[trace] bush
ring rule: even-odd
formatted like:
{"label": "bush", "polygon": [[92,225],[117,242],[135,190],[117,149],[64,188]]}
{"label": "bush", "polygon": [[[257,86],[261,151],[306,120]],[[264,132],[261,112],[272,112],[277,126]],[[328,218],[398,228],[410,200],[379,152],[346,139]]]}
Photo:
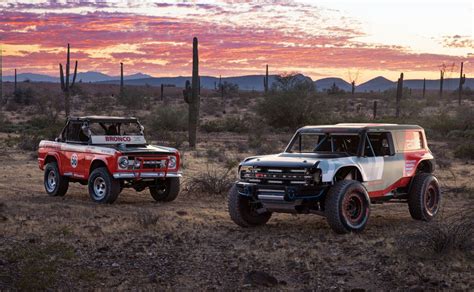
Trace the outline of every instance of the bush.
{"label": "bush", "polygon": [[446,254],[455,251],[471,251],[474,247],[474,216],[473,209],[466,209],[459,212],[452,216],[440,219],[425,225],[420,228],[420,232],[417,237],[420,241],[419,243],[415,243],[416,245],[421,244],[421,246],[438,254]]}
{"label": "bush", "polygon": [[127,87],[124,87],[123,92],[121,92],[118,96],[117,100],[119,104],[126,107],[131,109],[135,109],[142,108],[144,104],[146,99],[145,96],[146,94],[141,87],[135,87],[131,88]]}
{"label": "bush", "polygon": [[151,113],[149,117],[146,120],[147,129],[146,130],[148,134],[154,136],[158,133],[162,132],[177,131],[183,131],[187,130],[188,124],[188,116],[187,109],[182,106],[177,106],[165,105],[161,106]]}
{"label": "bush", "polygon": [[140,226],[141,226],[146,229],[154,225],[158,222],[159,216],[154,214],[150,212],[142,212],[137,214],[137,220]]}
{"label": "bush", "polygon": [[242,119],[238,117],[226,117],[223,119],[215,120],[211,120],[201,124],[200,128],[206,132],[210,133],[211,132],[228,132],[243,133],[249,131],[249,126],[245,119]]}
{"label": "bush", "polygon": [[219,168],[211,167],[207,165],[206,171],[200,173],[196,176],[191,177],[188,186],[189,190],[216,195],[221,195],[225,193],[229,190],[232,185],[234,181],[230,174],[234,168],[221,169]]}
{"label": "bush", "polygon": [[474,144],[471,140],[471,142],[466,142],[465,144],[461,144],[456,147],[454,151],[454,155],[456,158],[465,159],[474,159]]}

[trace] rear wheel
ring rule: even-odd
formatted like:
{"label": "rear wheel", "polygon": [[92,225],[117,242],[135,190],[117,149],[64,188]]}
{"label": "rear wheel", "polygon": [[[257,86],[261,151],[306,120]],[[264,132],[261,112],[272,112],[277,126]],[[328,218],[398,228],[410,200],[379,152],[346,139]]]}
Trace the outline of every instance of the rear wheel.
{"label": "rear wheel", "polygon": [[370,214],[370,204],[367,192],[365,188],[360,182],[353,180],[342,180],[334,184],[329,191],[326,198],[325,205],[326,218],[331,228],[337,233],[342,234],[352,232],[360,232],[364,229]]}
{"label": "rear wheel", "polygon": [[439,210],[441,199],[441,193],[438,181],[431,173],[419,173],[414,177],[408,197],[408,204],[410,213],[413,219],[418,220],[429,221],[435,217]]}
{"label": "rear wheel", "polygon": [[228,209],[231,219],[238,225],[242,227],[252,227],[266,224],[271,217],[272,213],[271,212],[257,213],[257,202],[254,202],[252,198],[240,195],[235,184],[234,184],[229,192],[228,203]]}
{"label": "rear wheel", "polygon": [[108,171],[106,167],[99,167],[92,171],[89,177],[88,184],[89,194],[92,201],[99,203],[107,203],[111,204],[116,200],[120,192],[120,182],[112,177]]}
{"label": "rear wheel", "polygon": [[68,178],[60,175],[57,163],[52,161],[45,166],[44,175],[44,186],[46,191],[48,195],[53,196],[64,196],[68,190],[69,182]]}
{"label": "rear wheel", "polygon": [[158,186],[149,188],[151,196],[157,201],[162,202],[170,202],[174,200],[175,200],[179,193],[180,189],[180,182],[179,178],[167,178],[164,183],[163,185]]}

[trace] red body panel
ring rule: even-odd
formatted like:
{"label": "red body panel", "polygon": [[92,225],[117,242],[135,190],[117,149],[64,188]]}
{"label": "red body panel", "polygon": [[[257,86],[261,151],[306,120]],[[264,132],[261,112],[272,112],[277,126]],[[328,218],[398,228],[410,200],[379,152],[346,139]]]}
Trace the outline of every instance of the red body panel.
{"label": "red body panel", "polygon": [[[79,180],[87,180],[89,176],[92,163],[99,161],[103,162],[111,174],[118,173],[128,173],[132,172],[138,174],[145,172],[156,172],[158,169],[149,169],[139,168],[131,170],[118,168],[118,158],[124,155],[119,151],[111,148],[86,145],[81,145],[48,141],[41,141],[38,153],[38,158],[39,168],[43,170],[47,159],[54,159],[58,164],[60,174],[64,176],[69,176]],[[159,155],[155,154],[145,155],[140,155],[139,159],[144,160],[149,159],[160,160],[164,160],[168,161],[170,155],[176,156],[176,166],[174,169],[164,168],[159,170],[166,173],[179,171],[180,156],[178,150],[174,153],[169,155]]]}

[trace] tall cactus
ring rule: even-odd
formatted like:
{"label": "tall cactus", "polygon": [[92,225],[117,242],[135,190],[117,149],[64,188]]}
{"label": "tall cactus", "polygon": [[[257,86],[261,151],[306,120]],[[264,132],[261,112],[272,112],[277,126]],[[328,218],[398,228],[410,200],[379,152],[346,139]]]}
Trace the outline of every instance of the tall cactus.
{"label": "tall cactus", "polygon": [[405,74],[401,73],[397,83],[396,103],[396,117],[398,118],[400,115],[400,102],[402,98],[403,94],[403,81],[404,75]]}
{"label": "tall cactus", "polygon": [[444,79],[444,75],[445,71],[444,70],[440,70],[440,83],[439,96],[442,97],[443,93],[443,87]]}
{"label": "tall cactus", "polygon": [[160,87],[161,87],[160,92],[160,98],[162,102],[164,99],[164,84],[162,83]]}
{"label": "tall cactus", "polygon": [[185,87],[183,91],[184,101],[189,104],[188,123],[188,134],[189,144],[191,148],[195,148],[197,139],[197,129],[199,121],[200,96],[199,94],[200,90],[199,69],[198,46],[198,40],[195,36],[193,39],[193,58],[192,79],[192,83],[186,80]]}
{"label": "tall cactus", "polygon": [[423,88],[422,97],[425,98],[426,88],[426,78],[424,78],[423,83]]}
{"label": "tall cactus", "polygon": [[460,77],[459,87],[459,91],[458,93],[459,95],[458,104],[461,105],[461,101],[463,85],[464,85],[466,77],[465,78],[465,74],[463,74],[463,62],[461,62]]}
{"label": "tall cactus", "polygon": [[66,74],[64,75],[63,67],[61,63],[59,65],[60,72],[61,88],[65,95],[65,107],[66,117],[70,117],[70,92],[73,87],[74,87],[75,82],[77,73],[78,62],[76,59],[75,64],[74,72],[71,84],[70,81],[70,45],[68,42],[67,49],[67,53],[66,70]]}
{"label": "tall cactus", "polygon": [[122,95],[124,92],[124,77],[123,73],[124,73],[123,67],[123,63],[121,61],[120,66],[121,66],[120,71],[121,72],[120,79],[120,94]]}
{"label": "tall cactus", "polygon": [[17,69],[14,69],[14,92],[16,95],[17,89]]}
{"label": "tall cactus", "polygon": [[354,97],[355,91],[355,81],[352,81],[351,84],[351,93],[352,97]]}
{"label": "tall cactus", "polygon": [[264,79],[264,92],[267,93],[269,88],[269,76],[268,63],[266,66],[266,73]]}

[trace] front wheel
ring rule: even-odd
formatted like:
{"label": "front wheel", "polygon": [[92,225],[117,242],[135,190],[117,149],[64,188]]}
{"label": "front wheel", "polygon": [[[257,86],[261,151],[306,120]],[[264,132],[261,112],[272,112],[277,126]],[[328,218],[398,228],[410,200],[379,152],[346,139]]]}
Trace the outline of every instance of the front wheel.
{"label": "front wheel", "polygon": [[120,182],[112,177],[106,167],[99,167],[92,171],[89,177],[88,184],[89,194],[92,201],[99,203],[107,203],[112,204],[117,198],[120,192]]}
{"label": "front wheel", "polygon": [[259,203],[254,201],[252,198],[240,195],[235,184],[234,184],[229,192],[228,203],[228,209],[231,219],[238,225],[242,227],[252,227],[266,224],[271,217],[272,213],[268,212],[258,213],[257,210],[257,206]]}
{"label": "front wheel", "polygon": [[352,232],[360,232],[364,229],[370,214],[370,204],[367,192],[365,188],[360,182],[353,180],[342,180],[334,184],[328,192],[325,203],[325,212],[328,223],[335,232],[341,234]]}
{"label": "front wheel", "polygon": [[53,196],[64,196],[68,190],[69,182],[68,178],[60,175],[58,166],[56,162],[52,162],[45,165],[44,176],[44,186],[46,191],[48,195]]}
{"label": "front wheel", "polygon": [[154,200],[158,201],[159,202],[170,202],[174,200],[175,200],[179,193],[180,189],[180,182],[179,178],[175,177],[177,178],[167,178],[164,183],[164,184],[158,186],[150,187],[150,193]]}
{"label": "front wheel", "polygon": [[408,201],[409,211],[413,219],[418,220],[429,221],[435,217],[439,210],[441,199],[441,193],[438,181],[435,176],[429,173],[419,173],[414,177],[408,197]]}

